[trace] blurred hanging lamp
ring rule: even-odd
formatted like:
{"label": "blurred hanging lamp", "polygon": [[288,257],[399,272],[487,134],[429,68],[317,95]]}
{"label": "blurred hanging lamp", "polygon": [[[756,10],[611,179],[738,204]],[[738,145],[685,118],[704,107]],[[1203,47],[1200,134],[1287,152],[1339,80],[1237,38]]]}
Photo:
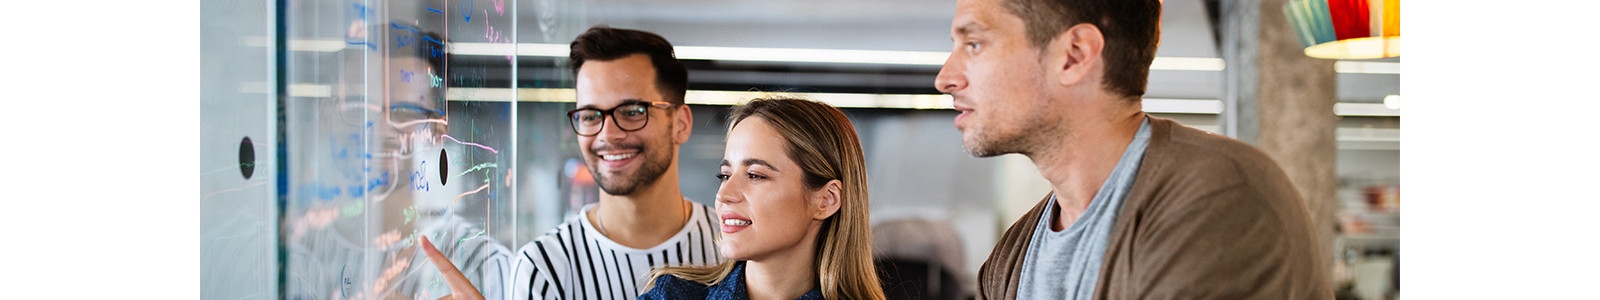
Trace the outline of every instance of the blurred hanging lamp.
{"label": "blurred hanging lamp", "polygon": [[1370,59],[1400,56],[1399,0],[1289,0],[1283,9],[1291,27],[1302,43],[1305,54],[1311,57],[1329,59]]}

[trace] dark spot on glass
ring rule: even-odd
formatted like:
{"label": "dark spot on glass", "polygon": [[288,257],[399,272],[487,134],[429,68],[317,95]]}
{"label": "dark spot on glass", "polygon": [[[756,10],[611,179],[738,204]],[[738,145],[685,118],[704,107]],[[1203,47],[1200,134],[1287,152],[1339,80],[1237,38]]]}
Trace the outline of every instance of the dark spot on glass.
{"label": "dark spot on glass", "polygon": [[252,177],[254,168],[256,161],[254,148],[251,139],[247,137],[244,137],[239,147],[239,160],[241,172],[245,179],[249,179]]}
{"label": "dark spot on glass", "polygon": [[444,149],[441,149],[440,153],[439,162],[439,174],[440,182],[441,186],[445,185],[447,181],[448,177],[448,162],[446,153]]}

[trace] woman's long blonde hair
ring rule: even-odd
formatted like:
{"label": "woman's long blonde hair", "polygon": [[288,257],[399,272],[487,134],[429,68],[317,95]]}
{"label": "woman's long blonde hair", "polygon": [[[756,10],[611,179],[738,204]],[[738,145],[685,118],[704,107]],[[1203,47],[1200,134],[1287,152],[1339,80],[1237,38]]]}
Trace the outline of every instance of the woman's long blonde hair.
{"label": "woman's long blonde hair", "polygon": [[[880,300],[885,298],[872,258],[868,203],[868,189],[863,150],[854,128],[842,111],[823,103],[804,99],[784,97],[768,97],[753,100],[735,108],[729,117],[729,131],[740,122],[751,117],[759,117],[765,120],[788,142],[786,148],[789,155],[805,172],[804,181],[808,188],[817,189],[836,179],[841,181],[840,208],[838,212],[824,220],[818,235],[814,257],[820,290],[826,300],[842,299]],[[718,265],[706,267],[666,267],[653,270],[644,290],[651,289],[656,278],[665,275],[712,285],[725,279],[731,272],[736,262],[730,259]]]}

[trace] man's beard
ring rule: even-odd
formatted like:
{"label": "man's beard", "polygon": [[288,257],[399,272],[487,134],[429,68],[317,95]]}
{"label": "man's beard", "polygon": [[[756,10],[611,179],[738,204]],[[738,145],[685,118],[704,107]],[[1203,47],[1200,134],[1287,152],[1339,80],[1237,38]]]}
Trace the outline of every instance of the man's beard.
{"label": "man's beard", "polygon": [[[638,169],[631,175],[611,176],[599,170],[600,155],[592,154],[594,160],[588,167],[600,188],[609,195],[630,195],[643,186],[648,186],[656,182],[667,170],[670,165],[671,158],[666,151],[648,151],[640,145],[610,146],[609,149],[615,149],[620,148],[624,149],[631,148],[639,149],[639,155],[635,157],[640,163]],[[602,149],[592,149],[591,153],[596,153]]]}
{"label": "man's beard", "polygon": [[1021,134],[1012,134],[1008,136],[1000,136],[996,133],[992,131],[979,131],[974,133],[974,137],[969,140],[963,137],[963,148],[969,155],[979,158],[983,158],[1015,153],[1023,153],[1024,151],[1026,142]]}

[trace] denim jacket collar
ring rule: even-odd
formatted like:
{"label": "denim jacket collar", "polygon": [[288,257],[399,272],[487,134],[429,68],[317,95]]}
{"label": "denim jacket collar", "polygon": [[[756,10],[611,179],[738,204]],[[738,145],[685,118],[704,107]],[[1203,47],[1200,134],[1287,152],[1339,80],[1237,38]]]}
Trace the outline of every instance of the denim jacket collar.
{"label": "denim jacket collar", "polygon": [[[750,298],[744,280],[744,261],[735,262],[735,268],[730,272],[729,276],[722,281],[710,287],[709,293],[706,299],[727,300],[745,300]],[[818,288],[814,287],[813,289],[796,299],[798,300],[822,300],[823,298]]]}

